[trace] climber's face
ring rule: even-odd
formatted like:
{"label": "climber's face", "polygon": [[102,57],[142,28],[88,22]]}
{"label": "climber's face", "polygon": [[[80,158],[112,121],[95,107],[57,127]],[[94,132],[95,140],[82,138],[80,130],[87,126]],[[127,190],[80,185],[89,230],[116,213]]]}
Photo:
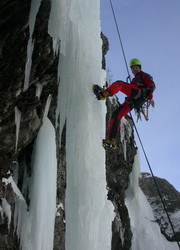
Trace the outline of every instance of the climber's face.
{"label": "climber's face", "polygon": [[132,66],[131,69],[133,74],[135,75],[141,71],[140,67],[138,66]]}

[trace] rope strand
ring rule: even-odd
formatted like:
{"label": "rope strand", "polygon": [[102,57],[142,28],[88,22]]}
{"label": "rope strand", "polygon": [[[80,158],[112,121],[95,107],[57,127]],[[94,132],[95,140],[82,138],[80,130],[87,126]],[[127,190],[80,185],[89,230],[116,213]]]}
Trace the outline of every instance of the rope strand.
{"label": "rope strand", "polygon": [[[169,221],[170,227],[171,225],[172,231],[173,233],[179,248],[180,250],[180,244],[178,240],[175,232],[174,227],[172,223],[166,207],[165,203],[163,199],[157,183],[154,176],[151,166],[149,161],[145,150],[140,136],[136,126],[133,119],[131,112],[130,111],[130,116],[133,122],[134,127],[138,138],[144,154],[146,160],[152,176],[154,182],[159,196],[161,200],[163,207]],[[117,31],[119,39],[120,44],[122,51],[125,63],[128,75],[128,76],[130,75],[127,62],[125,53],[121,37],[117,22],[114,10],[113,5],[111,0],[109,0],[110,2],[111,8],[113,15]]]}
{"label": "rope strand", "polygon": [[111,9],[112,11],[115,23],[118,35],[120,44],[122,51],[126,67],[127,73],[128,71],[128,75],[130,78],[130,75],[127,62],[124,49],[121,37],[118,26],[114,10],[112,3],[112,1],[110,0]]}

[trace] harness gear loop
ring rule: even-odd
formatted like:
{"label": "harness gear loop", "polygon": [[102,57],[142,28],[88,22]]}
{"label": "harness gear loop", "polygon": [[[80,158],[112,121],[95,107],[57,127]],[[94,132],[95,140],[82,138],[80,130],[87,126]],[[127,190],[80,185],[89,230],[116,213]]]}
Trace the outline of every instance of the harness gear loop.
{"label": "harness gear loop", "polygon": [[[134,107],[135,113],[135,114],[137,117],[137,118],[136,122],[140,121],[138,120],[142,121],[141,116],[141,112],[142,114],[143,115],[145,120],[148,121],[149,119],[148,114],[149,116],[149,106],[152,106],[154,109],[155,105],[153,98],[152,100],[146,100],[146,101],[142,106],[142,107],[137,109],[135,108]],[[127,84],[129,82],[131,82],[131,75],[129,74],[126,79]],[[134,96],[134,99],[138,99],[139,96],[140,98],[141,93],[141,89],[135,98]]]}
{"label": "harness gear loop", "polygon": [[148,121],[149,119],[149,115],[148,117],[149,113],[149,108],[151,105],[154,109],[155,105],[153,98],[152,100],[147,100],[142,106],[139,110],[135,109],[135,113],[137,117],[137,123],[138,121],[138,120],[142,120],[141,117],[141,112],[143,115],[145,120]]}

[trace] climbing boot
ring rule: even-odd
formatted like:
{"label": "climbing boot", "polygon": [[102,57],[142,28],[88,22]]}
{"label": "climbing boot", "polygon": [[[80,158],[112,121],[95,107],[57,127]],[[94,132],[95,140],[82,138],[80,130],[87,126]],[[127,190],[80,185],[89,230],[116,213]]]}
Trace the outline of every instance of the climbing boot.
{"label": "climbing boot", "polygon": [[102,145],[106,150],[106,148],[110,148],[115,150],[117,147],[115,140],[116,139],[103,139],[102,141]]}
{"label": "climbing boot", "polygon": [[106,100],[109,95],[110,97],[110,93],[106,90],[105,90],[101,87],[98,85],[93,85],[92,88],[93,92],[98,100]]}

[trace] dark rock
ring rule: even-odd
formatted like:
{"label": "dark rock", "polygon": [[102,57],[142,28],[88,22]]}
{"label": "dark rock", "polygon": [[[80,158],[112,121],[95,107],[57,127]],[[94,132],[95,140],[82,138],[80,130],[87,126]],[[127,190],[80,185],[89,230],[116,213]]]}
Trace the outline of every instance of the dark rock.
{"label": "dark rock", "polygon": [[[29,87],[26,92],[24,89],[25,68],[27,53],[27,46],[29,38],[29,28],[28,24],[31,0],[23,2],[19,0],[15,1],[3,0],[0,4],[0,29],[1,33],[0,40],[0,112],[1,116],[0,121],[0,138],[1,142],[0,149],[0,162],[2,167],[0,171],[0,179],[8,178],[8,174],[17,175],[17,184],[20,191],[22,191],[24,171],[28,171],[28,176],[31,176],[31,154],[34,141],[41,126],[47,99],[51,95],[52,99],[48,116],[54,125],[55,123],[55,112],[57,101],[57,90],[58,86],[57,77],[58,55],[54,55],[52,43],[52,39],[48,33],[48,23],[51,6],[51,0],[42,0],[36,19],[33,35],[34,43],[34,48],[32,56],[32,67],[30,76]],[[1,249],[19,249],[19,241],[14,233],[13,222],[13,214],[15,203],[14,192],[9,185],[5,187],[2,182],[0,185],[0,197],[7,200],[12,210],[12,218],[10,231],[7,230],[7,219],[0,218],[0,243]],[[16,136],[15,109],[21,111],[20,130],[18,143],[16,151]],[[42,92],[40,98],[36,97],[37,84],[43,85]],[[28,194],[28,189],[23,194],[28,206],[29,205]],[[11,201],[9,197],[13,197]]]}
{"label": "dark rock", "polygon": [[[117,139],[118,143],[118,150],[106,149],[106,176],[108,192],[108,199],[111,200],[114,206],[116,215],[112,224],[112,239],[111,250],[129,250],[131,246],[132,234],[130,224],[130,220],[127,208],[125,204],[125,190],[127,189],[129,181],[129,175],[132,170],[132,166],[134,162],[134,157],[136,153],[136,148],[134,144],[134,137],[133,132],[128,139],[127,137],[126,150],[126,161],[124,158],[123,146],[120,140],[120,134]],[[114,109],[120,105],[115,97],[107,101],[107,118],[106,116],[107,125],[108,127],[109,120]],[[126,118],[132,126],[132,121],[127,115]],[[125,134],[128,136],[128,133]]]}
{"label": "dark rock", "polygon": [[[148,173],[142,173],[142,177],[140,179],[140,186],[147,198],[153,210],[154,216],[160,227],[161,231],[167,239],[168,240],[172,241],[176,241],[178,239],[180,242],[180,230],[179,226],[180,222],[179,215],[173,216],[177,213],[179,213],[180,209],[180,193],[166,180],[155,176],[154,178]],[[167,212],[171,220],[174,230],[176,233],[176,238],[173,232],[169,221],[167,216]],[[161,199],[162,198],[163,202],[163,204],[161,200]],[[163,205],[164,202],[165,208]],[[160,196],[159,194],[160,191]]]}
{"label": "dark rock", "polygon": [[107,52],[109,49],[109,43],[107,38],[101,31],[102,46],[102,69],[106,69],[106,63],[105,56]]}
{"label": "dark rock", "polygon": [[[61,144],[58,139],[57,141],[57,145],[58,151],[57,157],[58,155],[58,162],[57,181],[57,201],[58,209],[57,211],[58,215],[56,216],[55,223],[54,243],[54,250],[65,250],[65,226],[66,228],[65,219],[65,201],[66,181],[66,122],[65,124],[62,132],[61,139]],[[57,138],[59,138],[59,133],[58,131]],[[59,131],[59,129],[56,130]]]}

